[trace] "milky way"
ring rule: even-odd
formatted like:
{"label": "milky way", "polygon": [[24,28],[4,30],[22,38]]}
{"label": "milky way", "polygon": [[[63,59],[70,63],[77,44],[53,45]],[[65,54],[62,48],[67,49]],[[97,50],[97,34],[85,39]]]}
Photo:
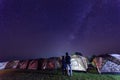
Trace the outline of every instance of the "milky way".
{"label": "milky way", "polygon": [[119,53],[120,49],[120,36],[119,38],[120,32],[120,1],[118,0],[0,0],[0,52],[0,56],[1,60],[20,59],[37,58],[42,57],[59,56],[63,55],[67,50],[70,54],[77,51],[81,52],[84,56],[87,56],[95,54],[111,53],[115,52]]}

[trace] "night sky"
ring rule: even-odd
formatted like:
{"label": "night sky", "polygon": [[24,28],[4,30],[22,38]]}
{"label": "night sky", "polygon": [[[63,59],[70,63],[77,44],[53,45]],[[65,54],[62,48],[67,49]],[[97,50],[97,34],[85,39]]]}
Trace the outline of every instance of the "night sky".
{"label": "night sky", "polygon": [[89,56],[94,54],[99,55],[97,54],[110,53],[119,53],[120,51],[120,0],[0,0],[0,61],[4,60],[19,59],[26,59],[35,58],[46,57],[57,56],[61,56],[65,54],[65,52],[73,53],[77,51],[77,52],[81,52],[84,56]]}

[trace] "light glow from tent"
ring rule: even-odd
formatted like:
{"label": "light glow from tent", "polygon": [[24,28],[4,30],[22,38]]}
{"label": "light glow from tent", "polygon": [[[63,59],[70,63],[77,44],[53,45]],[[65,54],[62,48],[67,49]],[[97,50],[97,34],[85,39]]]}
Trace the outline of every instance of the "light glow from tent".
{"label": "light glow from tent", "polygon": [[72,69],[73,70],[86,71],[86,70],[83,65],[80,59],[78,58],[73,58],[72,60],[71,58],[71,63],[72,67],[71,65]]}
{"label": "light glow from tent", "polygon": [[120,55],[118,54],[109,54],[112,56],[118,59],[120,59]]}
{"label": "light glow from tent", "polygon": [[5,69],[6,66],[8,62],[1,62],[0,65],[0,70]]}

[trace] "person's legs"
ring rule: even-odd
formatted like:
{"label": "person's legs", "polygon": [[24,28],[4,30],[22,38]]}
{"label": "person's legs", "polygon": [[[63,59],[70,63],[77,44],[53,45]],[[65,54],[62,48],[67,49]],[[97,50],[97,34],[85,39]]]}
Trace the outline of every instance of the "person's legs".
{"label": "person's legs", "polygon": [[69,73],[70,68],[68,63],[67,66],[67,75],[70,76],[70,71]]}
{"label": "person's legs", "polygon": [[62,66],[62,73],[64,76],[64,70]]}
{"label": "person's legs", "polygon": [[62,73],[64,76],[65,73],[64,66],[62,66]]}
{"label": "person's legs", "polygon": [[72,69],[70,64],[67,64],[67,72],[68,76],[72,76]]}
{"label": "person's legs", "polygon": [[66,69],[66,67],[64,65],[62,68],[62,74],[65,75],[67,74]]}
{"label": "person's legs", "polygon": [[69,66],[70,76],[72,76],[72,71],[71,64],[69,64]]}

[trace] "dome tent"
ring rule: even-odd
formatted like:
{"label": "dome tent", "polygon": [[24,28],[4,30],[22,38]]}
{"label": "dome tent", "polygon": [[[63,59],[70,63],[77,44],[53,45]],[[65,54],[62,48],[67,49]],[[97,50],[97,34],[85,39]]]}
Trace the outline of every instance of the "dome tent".
{"label": "dome tent", "polygon": [[101,55],[96,57],[96,58],[93,59],[93,64],[94,62],[97,68],[99,73],[109,73],[113,74],[120,73],[120,54],[104,54],[106,55]]}
{"label": "dome tent", "polygon": [[20,61],[19,62],[17,68],[20,69],[27,69],[29,62],[29,60],[22,60]]}
{"label": "dome tent", "polygon": [[34,60],[30,60],[28,65],[28,69],[35,70],[39,69],[38,68],[38,61],[40,60],[36,59],[32,59]]}
{"label": "dome tent", "polygon": [[54,70],[52,69],[57,69],[61,68],[61,62],[59,57],[50,57],[52,58],[47,58],[43,59],[41,69],[46,70],[44,69],[52,70],[50,69]]}
{"label": "dome tent", "polygon": [[6,64],[5,69],[16,69],[18,65],[19,61],[20,60],[12,60],[14,61],[10,61]]}
{"label": "dome tent", "polygon": [[5,68],[8,62],[0,62],[0,70],[6,69]]}
{"label": "dome tent", "polygon": [[71,64],[72,70],[79,71],[87,71],[88,66],[87,63],[87,58],[83,57],[83,56],[76,53],[72,55],[71,56]]}

